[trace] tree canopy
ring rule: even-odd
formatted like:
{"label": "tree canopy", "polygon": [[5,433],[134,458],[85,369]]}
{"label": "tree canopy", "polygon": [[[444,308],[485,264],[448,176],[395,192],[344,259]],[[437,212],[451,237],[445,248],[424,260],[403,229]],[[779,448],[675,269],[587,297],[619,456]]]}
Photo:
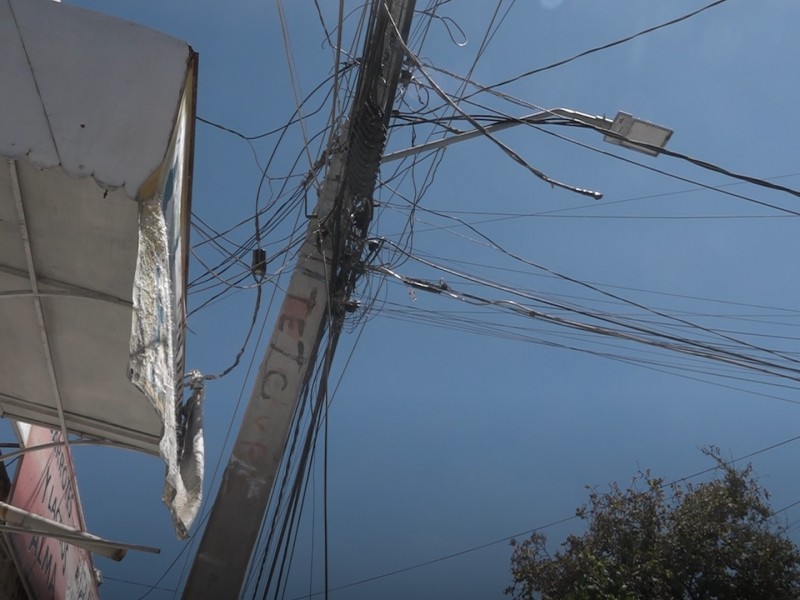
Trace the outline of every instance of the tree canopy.
{"label": "tree canopy", "polygon": [[800,598],[800,550],[786,536],[786,527],[779,524],[769,505],[769,495],[754,478],[751,467],[738,469],[722,460],[716,448],[704,450],[717,463],[719,476],[714,480],[696,485],[681,482],[669,484],[644,472],[635,477],[631,489],[624,490],[614,483],[605,494],[590,488],[589,502],[577,510],[577,516],[587,522],[586,533],[567,537],[560,550],[551,555],[546,548],[546,537],[538,531],[522,543],[512,542],[514,548],[511,564],[513,584],[506,589],[507,594],[518,600],[712,600],[795,600]]}

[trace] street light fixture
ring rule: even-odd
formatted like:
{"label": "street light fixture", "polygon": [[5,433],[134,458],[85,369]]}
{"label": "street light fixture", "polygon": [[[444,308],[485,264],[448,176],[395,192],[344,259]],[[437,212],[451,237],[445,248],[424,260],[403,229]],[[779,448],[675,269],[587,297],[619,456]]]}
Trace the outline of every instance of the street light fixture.
{"label": "street light fixture", "polygon": [[[619,112],[610,126],[609,130],[618,136],[605,135],[603,140],[609,143],[616,144],[653,156],[657,156],[660,148],[664,148],[674,131],[669,129],[635,117],[625,112]],[[647,144],[647,146],[639,145],[641,143]]]}
{"label": "street light fixture", "polygon": [[653,156],[658,156],[660,148],[664,147],[672,135],[672,130],[635,117],[625,112],[619,112],[613,121],[604,116],[595,116],[564,108],[556,108],[542,111],[516,119],[488,125],[482,129],[475,129],[409,148],[384,155],[381,161],[383,164],[422,152],[442,148],[457,142],[506,129],[521,124],[563,124],[582,126],[606,133],[604,141],[626,147]]}

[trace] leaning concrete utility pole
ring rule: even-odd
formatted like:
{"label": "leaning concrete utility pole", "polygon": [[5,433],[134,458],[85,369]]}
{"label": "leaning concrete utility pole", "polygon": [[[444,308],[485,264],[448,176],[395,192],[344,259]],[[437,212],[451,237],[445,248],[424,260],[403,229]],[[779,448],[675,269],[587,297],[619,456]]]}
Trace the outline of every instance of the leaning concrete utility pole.
{"label": "leaning concrete utility pole", "polygon": [[261,364],[247,408],[182,596],[185,600],[230,598],[239,597],[282,456],[298,399],[307,386],[326,326],[332,317],[334,329],[339,326],[356,276],[353,251],[362,248],[371,217],[373,192],[404,57],[397,33],[407,39],[416,0],[375,0],[349,121],[328,151],[329,168],[320,191],[317,209],[312,217],[270,341]]}

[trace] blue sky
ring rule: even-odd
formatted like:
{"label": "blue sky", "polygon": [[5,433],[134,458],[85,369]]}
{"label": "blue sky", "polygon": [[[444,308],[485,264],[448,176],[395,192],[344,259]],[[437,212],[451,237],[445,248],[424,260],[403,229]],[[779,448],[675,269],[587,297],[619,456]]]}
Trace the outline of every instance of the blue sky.
{"label": "blue sky", "polygon": [[[796,382],[548,324],[490,306],[475,306],[410,288],[371,271],[360,291],[361,300],[376,299],[370,311],[346,328],[337,356],[328,433],[329,578],[332,599],[499,598],[508,582],[509,545],[505,542],[357,585],[350,584],[460,552],[571,516],[587,495],[584,486],[628,481],[642,467],[671,481],[711,466],[698,448],[716,443],[728,457],[742,456],[798,435],[799,397]],[[493,282],[555,303],[687,337],[709,335],[598,293],[597,289],[754,345],[795,354],[800,323],[797,220],[800,198],[754,186],[664,156],[652,158],[603,143],[595,132],[563,127],[520,127],[499,136],[531,164],[558,180],[604,192],[600,202],[543,184],[484,139],[468,141],[448,148],[413,217],[401,195],[414,196],[412,177],[394,180],[381,189],[373,234],[388,240],[379,260],[401,275],[437,281],[495,302],[513,294],[454,276],[455,270]],[[800,189],[797,58],[800,5],[790,0],[729,0],[691,19],[498,89],[534,105],[609,115],[624,110],[674,129],[670,149],[752,176]],[[143,24],[189,42],[200,55],[198,115],[251,136],[283,126],[295,109],[285,47],[289,46],[301,98],[331,75],[332,57],[313,1],[252,2],[82,0],[67,2]],[[194,547],[176,540],[160,498],[162,469],[158,459],[109,449],[74,448],[87,525],[100,536],[163,548],[160,556],[131,554],[120,564],[96,560],[106,576],[102,597],[126,600],[142,596],[164,574],[147,598],[168,599],[181,584]],[[667,3],[654,0],[531,0],[500,5],[508,14],[473,68],[472,79],[487,86],[605,44],[702,7],[706,2]],[[276,145],[275,135],[249,145],[234,136],[198,122],[192,211],[220,232],[252,216],[263,162]],[[189,322],[187,366],[214,374],[231,363],[249,327],[255,292],[242,289],[197,312]],[[487,1],[442,3],[436,14],[423,45],[412,45],[424,63],[465,75],[474,61],[497,4]],[[226,432],[236,424],[251,384],[248,362],[259,361],[267,337],[261,337],[230,376],[206,387],[207,480],[212,500],[218,462],[227,460]],[[285,597],[300,598],[322,589],[322,473],[315,462]],[[752,461],[777,510],[800,499],[795,442],[755,456]],[[305,142],[297,125],[283,139],[268,173],[273,177],[288,175]],[[483,93],[471,99],[488,107],[461,105],[469,113],[496,111],[519,116],[535,111]],[[416,114],[437,104],[433,92],[411,85],[400,110]],[[548,131],[689,180],[676,179],[553,137]],[[266,243],[271,255],[305,209],[302,202]],[[345,46],[351,47],[361,4],[346,2]],[[554,545],[581,526],[576,520],[544,530]],[[331,105],[305,120],[309,138],[325,128]],[[413,245],[405,262],[390,247],[410,240],[401,233],[413,218]],[[398,128],[389,139],[390,151],[409,145],[409,128]],[[324,23],[334,31],[336,3],[320,2]],[[458,90],[453,80],[437,70],[426,71],[451,94]],[[264,305],[285,285],[285,278],[264,286]],[[464,329],[490,324],[503,328],[504,337]],[[228,236],[241,244],[253,233],[249,223]],[[256,330],[271,331],[273,314],[262,310]],[[496,251],[465,222],[525,262]],[[790,524],[800,520],[800,506],[781,514]],[[429,160],[417,165],[418,187],[428,171]],[[713,341],[741,350],[744,346],[716,336]],[[308,158],[302,154],[296,174],[308,171]],[[553,309],[552,313],[580,321],[576,313]],[[205,268],[195,260],[189,274],[199,276]],[[190,298],[190,309],[206,297],[200,291]],[[197,251],[209,261],[217,257],[205,246]],[[258,206],[271,206],[268,185]],[[313,142],[308,153],[318,159],[321,144]],[[272,275],[285,257],[278,255],[270,265]],[[320,106],[327,87],[308,106]],[[289,40],[281,35],[280,6]]]}

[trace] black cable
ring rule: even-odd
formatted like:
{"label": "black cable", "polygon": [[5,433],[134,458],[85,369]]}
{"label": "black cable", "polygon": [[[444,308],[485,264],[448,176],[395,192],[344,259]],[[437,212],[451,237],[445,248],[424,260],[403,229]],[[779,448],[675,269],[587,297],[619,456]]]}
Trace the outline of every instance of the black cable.
{"label": "black cable", "polygon": [[[282,543],[291,525],[292,520],[288,516],[290,512],[294,516],[297,508],[300,488],[308,471],[308,466],[312,451],[315,429],[326,403],[327,391],[327,380],[335,351],[339,328],[332,326],[328,339],[316,396],[313,406],[309,425],[305,432],[303,444],[290,496],[289,503],[290,510],[283,522],[278,538],[278,546]],[[277,574],[276,593],[279,589],[286,560],[286,552],[283,553],[283,560],[278,570],[278,559],[279,553],[275,551],[269,568],[262,598],[267,598],[269,590],[272,589],[272,583]],[[268,539],[263,555],[256,587],[260,582],[268,554],[270,543]]]}
{"label": "black cable", "polygon": [[[794,216],[800,216],[800,212],[772,204],[741,194],[706,184],[690,178],[681,176],[614,153],[579,141],[546,129],[533,126],[543,133],[571,143],[598,153],[680,181],[701,187],[705,189],[736,198],[740,199]],[[742,175],[730,174],[735,178],[752,183],[758,181],[757,185],[790,193],[794,195],[800,195],[797,190],[762,180]],[[720,172],[725,171],[720,166]]]}
{"label": "black cable", "polygon": [[327,413],[327,408],[329,404],[327,393],[327,381],[329,374],[329,369],[330,365],[328,363],[328,372],[324,376],[325,388],[324,399],[326,410],[323,416],[324,422],[323,468],[323,513],[324,575],[323,579],[325,592],[325,599],[328,600],[329,584],[329,524],[328,507],[329,503],[328,488],[328,464],[329,442],[329,419]]}
{"label": "black cable", "polygon": [[[630,141],[624,136],[609,129],[583,121],[578,118],[572,118],[554,113],[552,119],[545,119],[536,123],[528,122],[516,117],[495,110],[497,116],[495,121],[491,121],[484,115],[481,120],[489,121],[494,124],[505,123],[517,123],[527,125],[554,137],[601,153],[609,156],[618,157],[613,153],[599,150],[593,146],[579,142],[573,139],[547,130],[541,126],[545,124],[570,126],[594,130],[608,137],[622,141]],[[662,147],[647,143],[638,141],[634,144],[651,151],[684,161],[709,171],[721,174],[734,179],[751,184],[800,197],[800,191],[795,189],[772,182],[766,179],[735,172],[710,162]],[[752,199],[748,199],[752,202],[787,212],[796,216],[800,216],[800,212],[791,211]],[[474,102],[467,103],[486,110],[492,110],[489,106]],[[641,162],[625,159],[626,162],[647,168]],[[657,169],[650,169],[663,174],[668,174]],[[536,107],[544,112],[548,110]],[[702,186],[711,189],[715,189],[710,186]]]}
{"label": "black cable", "polygon": [[[268,137],[283,131],[303,119],[299,117],[299,110],[325,85],[333,78],[333,74],[325,79],[319,84],[301,101],[300,105],[292,114],[289,121],[283,125],[274,129],[261,134],[253,135],[248,136],[236,130],[199,116],[195,118],[203,123],[234,135],[246,141],[253,141]],[[344,65],[343,72],[351,68],[356,64],[351,62]],[[308,115],[309,116],[317,113],[319,109]]]}
{"label": "black cable", "polygon": [[[577,352],[647,369],[657,372],[756,396],[788,403],[800,406],[800,401],[776,395],[756,391],[693,376],[686,374],[692,372],[718,378],[738,380],[775,387],[800,389],[796,386],[790,386],[714,372],[707,369],[691,368],[662,361],[656,361],[586,348],[539,338],[516,331],[522,328],[499,324],[487,321],[479,321],[473,317],[469,319],[460,319],[450,311],[441,314],[436,311],[424,311],[417,310],[405,312],[400,311],[398,316],[392,317],[403,321],[425,323],[438,327],[474,334],[492,335],[498,338],[537,344],[547,347]],[[556,337],[572,338],[571,334],[561,333],[541,332]],[[423,316],[422,312],[428,312],[441,316],[437,319]],[[606,346],[611,344],[592,340],[593,345]]]}
{"label": "black cable", "polygon": [[[267,178],[267,172],[286,133],[291,125],[297,122],[300,109],[321,89],[329,82],[330,76],[313,89],[295,110],[287,123],[277,129],[255,136],[247,136],[237,131],[214,122],[198,117],[200,121],[235,135],[249,142],[258,139],[277,133],[281,134],[265,166],[262,170],[262,174],[256,194],[256,210],[252,218],[256,225],[255,235],[239,249],[239,253],[232,253],[221,263],[213,269],[208,269],[207,273],[198,277],[191,284],[196,285],[203,281],[208,275],[208,271],[214,272],[219,276],[231,266],[223,267],[231,258],[238,263],[247,253],[248,247],[252,245],[259,248],[261,236],[265,235],[260,226],[258,204],[262,186]],[[330,93],[329,91],[322,103],[309,116],[316,114],[323,108]],[[223,236],[251,219],[248,219],[218,235]],[[287,202],[277,210],[282,211],[284,215],[288,215]],[[268,228],[277,224],[271,220],[266,223]],[[280,194],[282,194],[289,179],[285,179]],[[352,67],[355,63],[345,66],[344,71]],[[292,168],[298,164],[300,158],[297,158]],[[295,196],[298,200],[302,197],[295,192]],[[210,300],[214,301],[220,294]],[[321,132],[317,137],[325,132]]]}
{"label": "black cable", "polygon": [[238,366],[243,355],[246,350],[248,343],[255,328],[261,303],[262,291],[261,285],[256,288],[256,299],[251,321],[245,339],[232,364],[221,372],[213,375],[204,375],[203,379],[207,381],[222,379],[234,370]]}
{"label": "black cable", "polygon": [[[436,215],[454,220],[465,226],[485,240],[494,248],[513,259],[553,275],[565,281],[579,285],[601,295],[667,319],[692,327],[755,350],[776,356],[800,365],[800,361],[787,356],[783,353],[749,343],[675,316],[670,315],[637,302],[599,288],[592,284],[558,272],[510,252],[476,228],[460,219],[451,215],[446,215],[430,209],[425,210]],[[427,264],[442,270],[442,266]],[[465,276],[460,273],[454,273],[461,277]],[[532,300],[537,298],[526,297]],[[418,257],[413,258],[419,261]]]}
{"label": "black cable", "polygon": [[442,295],[473,304],[495,306],[525,316],[583,331],[619,338],[718,361],[768,375],[799,381],[800,369],[706,343],[702,341],[655,330],[629,322],[622,321],[608,314],[592,312],[529,294],[517,289],[489,282],[430,262],[418,256],[410,256],[414,261],[470,281],[494,288],[546,306],[577,314],[621,328],[617,329],[592,325],[546,313],[510,300],[494,300],[455,290],[442,282],[438,284],[419,279],[402,276],[385,267],[372,267],[371,269],[393,277],[416,289]]}
{"label": "black cable", "polygon": [[798,499],[798,500],[791,503],[778,510],[774,511],[773,510],[772,516],[774,516],[784,512],[791,508],[796,507],[794,506],[800,505],[800,499]]}
{"label": "black cable", "polygon": [[508,300],[493,300],[469,293],[455,290],[451,287],[443,288],[437,284],[418,279],[399,276],[395,273],[391,274],[413,288],[443,295],[472,304],[499,307],[521,315],[578,330],[644,344],[693,356],[717,361],[749,370],[765,375],[770,375],[799,382],[798,369],[705,343],[701,341],[654,330],[631,322],[625,322],[602,313],[594,313],[539,299],[540,302],[620,327],[622,329],[615,329],[604,326],[596,326],[546,313]]}
{"label": "black cable", "polygon": [[[284,456],[283,475],[278,491],[271,495],[272,512],[273,516],[268,529],[266,523],[262,524],[262,531],[259,537],[265,537],[264,548],[261,555],[260,564],[254,590],[254,595],[258,590],[266,567],[269,551],[273,546],[273,541],[276,534],[282,506],[291,506],[291,500],[285,505],[282,499],[289,483],[293,459],[300,436],[302,422],[306,405],[310,403],[310,388],[307,384],[301,391],[301,397],[300,408],[293,420],[292,432],[290,437],[285,442],[282,454]],[[265,585],[263,596],[265,599],[274,577],[278,554],[276,550],[273,558]],[[287,527],[288,513],[285,513],[282,529]],[[280,545],[283,534],[278,532],[279,537],[276,546]],[[295,478],[292,489],[296,486],[297,479]],[[291,499],[292,490],[289,491]]]}
{"label": "black cable", "polygon": [[[635,144],[652,151],[685,161],[710,171],[722,174],[728,177],[758,186],[787,193],[800,198],[800,191],[759,178],[731,171],[718,165],[663,147],[643,142],[635,141]],[[612,138],[623,141],[630,141],[625,136],[601,127],[588,124],[576,119],[571,124],[592,129]],[[791,212],[795,215],[800,215],[800,213]],[[536,125],[530,124],[537,128]]]}
{"label": "black cable", "polygon": [[618,46],[658,30],[674,25],[691,18],[701,13],[726,2],[728,0],[717,0],[696,10],[679,17],[645,29],[633,34],[609,43],[580,52],[568,58],[557,61],[546,66],[537,68],[526,72],[512,78],[504,80],[488,86],[477,86],[479,91],[488,91],[517,81],[524,78],[557,68],[586,56]]}
{"label": "black cable", "polygon": [[157,586],[152,586],[149,584],[144,583],[127,579],[120,578],[108,575],[104,572],[102,575],[103,580],[113,581],[126,584],[131,585],[150,588],[152,592],[152,590],[164,591],[169,592],[175,592],[175,589]]}
{"label": "black cable", "polygon": [[210,126],[232,134],[246,141],[252,141],[273,135],[281,131],[285,128],[297,122],[292,120],[287,124],[277,128],[258,135],[249,136],[238,131],[210,120],[204,118],[198,115],[196,119],[201,122]]}

